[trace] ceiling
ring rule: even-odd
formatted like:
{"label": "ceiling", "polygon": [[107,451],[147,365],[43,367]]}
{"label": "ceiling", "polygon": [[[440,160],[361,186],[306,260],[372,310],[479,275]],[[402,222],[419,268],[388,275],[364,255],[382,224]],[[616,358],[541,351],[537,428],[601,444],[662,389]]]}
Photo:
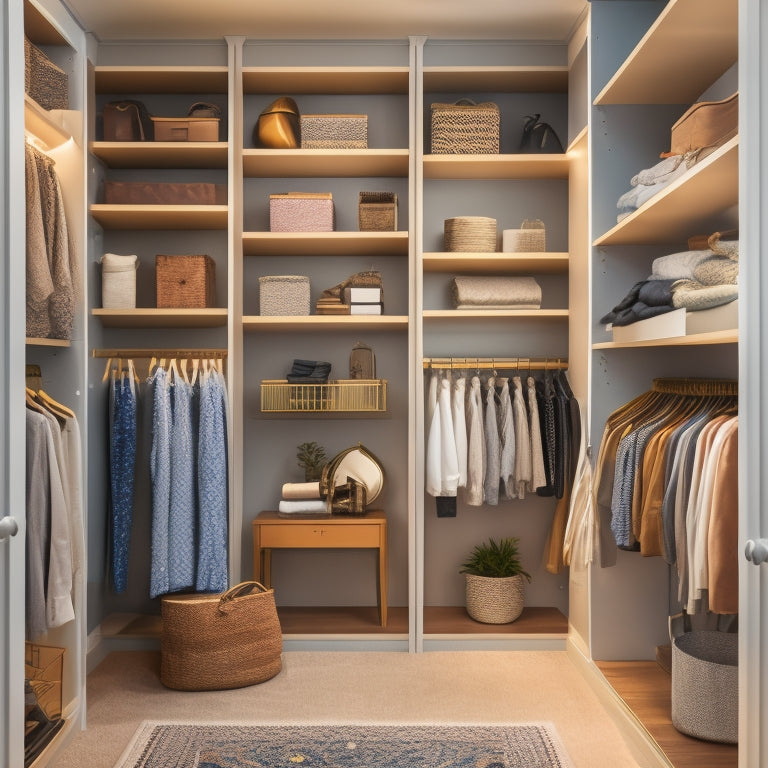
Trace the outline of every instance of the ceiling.
{"label": "ceiling", "polygon": [[574,31],[587,5],[587,0],[385,0],[243,0],[64,0],[84,29],[103,41],[123,39],[210,39],[232,34],[255,38],[323,39],[381,39],[425,35],[435,38],[465,38],[566,41]]}

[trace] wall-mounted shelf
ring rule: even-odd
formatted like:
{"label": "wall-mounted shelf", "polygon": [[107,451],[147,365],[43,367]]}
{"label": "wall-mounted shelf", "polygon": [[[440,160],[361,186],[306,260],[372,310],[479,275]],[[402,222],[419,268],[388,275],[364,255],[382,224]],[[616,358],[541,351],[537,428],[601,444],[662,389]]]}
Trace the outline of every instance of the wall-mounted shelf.
{"label": "wall-mounted shelf", "polygon": [[526,154],[487,154],[463,155],[435,154],[425,155],[423,161],[423,173],[425,179],[567,179],[569,174],[569,160],[567,154],[530,155]]}
{"label": "wall-mounted shelf", "polygon": [[261,330],[276,331],[328,331],[361,330],[369,331],[378,330],[386,331],[407,329],[408,321],[407,316],[390,315],[360,316],[343,315],[335,316],[310,315],[308,316],[244,316],[242,320],[244,331],[257,331]]}
{"label": "wall-mounted shelf", "polygon": [[293,383],[283,380],[262,380],[260,390],[260,408],[263,413],[333,413],[382,412],[386,411],[386,401],[387,381],[383,379],[369,380],[356,380],[350,379],[333,381],[323,384],[307,384]]}
{"label": "wall-mounted shelf", "polygon": [[408,67],[395,66],[391,67],[354,67],[331,66],[327,67],[243,67],[243,89],[246,94],[273,94],[280,95],[288,93],[315,94],[408,94],[409,72]]}
{"label": "wall-mounted shelf", "polygon": [[119,310],[96,308],[91,310],[93,316],[99,319],[104,327],[137,329],[166,328],[205,328],[226,326],[228,317],[227,308],[173,309],[141,308]]}
{"label": "wall-mounted shelf", "polygon": [[512,309],[462,310],[457,309],[453,310],[423,310],[423,320],[437,320],[448,319],[452,320],[463,319],[515,318],[529,318],[538,320],[555,319],[567,319],[570,311],[566,309]]}
{"label": "wall-mounted shelf", "polygon": [[25,129],[40,140],[49,148],[53,148],[62,144],[71,138],[70,134],[56,118],[57,111],[51,112],[44,109],[25,93],[24,98],[24,109]]}
{"label": "wall-mounted shelf", "polygon": [[623,342],[599,342],[592,345],[593,350],[618,349],[641,347],[686,346],[738,343],[738,329],[725,330],[677,337]]}
{"label": "wall-mounted shelf", "polygon": [[228,146],[226,142],[126,142],[100,141],[90,143],[90,151],[111,168],[217,168],[226,169],[228,162]]}
{"label": "wall-mounted shelf", "polygon": [[311,149],[281,150],[261,149],[243,149],[243,172],[246,177],[384,177],[407,177],[409,153],[407,149],[359,149],[337,150]]}
{"label": "wall-mounted shelf", "polygon": [[435,92],[463,93],[477,91],[508,93],[563,93],[567,91],[568,83],[568,66],[537,66],[501,66],[497,67],[469,66],[446,67],[436,66],[424,67],[424,91]]}
{"label": "wall-mounted shelf", "polygon": [[568,253],[555,252],[545,253],[481,253],[431,252],[423,254],[423,268],[425,272],[442,272],[491,274],[495,273],[512,274],[548,273],[564,273],[568,272],[569,258]]}
{"label": "wall-mounted shelf", "polygon": [[735,137],[695,166],[687,173],[670,184],[594,242],[595,246],[664,243],[676,240],[686,240],[692,233],[713,231],[711,218],[738,203],[738,137]]}
{"label": "wall-mounted shelf", "polygon": [[93,204],[90,209],[93,218],[105,229],[118,230],[122,229],[135,230],[226,230],[228,223],[228,208],[224,205],[159,205]]}
{"label": "wall-mounted shelf", "polygon": [[71,346],[71,341],[63,339],[44,338],[32,337],[27,337],[25,342],[27,346],[35,346],[58,347],[66,348]]}
{"label": "wall-mounted shelf", "polygon": [[685,104],[694,102],[721,75],[738,60],[738,47],[737,0],[670,0],[655,22],[593,102],[597,105],[614,104]]}
{"label": "wall-mounted shelf", "polygon": [[228,71],[226,66],[97,66],[94,71],[95,89],[97,93],[114,94],[157,93],[227,93],[228,79]]}
{"label": "wall-mounted shelf", "polygon": [[243,234],[243,255],[258,255],[267,256],[284,255],[321,256],[334,255],[338,256],[353,255],[408,255],[408,231],[393,231],[391,232],[325,232],[315,233],[257,232],[247,232]]}

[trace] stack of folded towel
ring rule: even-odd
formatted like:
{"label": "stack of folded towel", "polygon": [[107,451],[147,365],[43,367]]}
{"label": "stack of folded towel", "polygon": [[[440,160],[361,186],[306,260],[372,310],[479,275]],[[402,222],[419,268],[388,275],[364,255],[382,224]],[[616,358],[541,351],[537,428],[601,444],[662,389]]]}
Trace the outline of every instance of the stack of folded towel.
{"label": "stack of folded towel", "polygon": [[651,275],[645,280],[637,282],[623,300],[601,319],[601,323],[623,326],[680,308],[692,311],[708,309],[728,303],[738,298],[738,240],[722,240],[719,232],[708,237],[709,248],[685,251],[662,256],[653,261]]}
{"label": "stack of folded towel", "polygon": [[317,481],[301,483],[285,483],[282,487],[282,498],[279,503],[278,512],[280,516],[313,515],[311,516],[329,515],[330,511],[325,500],[321,499],[320,483]]}

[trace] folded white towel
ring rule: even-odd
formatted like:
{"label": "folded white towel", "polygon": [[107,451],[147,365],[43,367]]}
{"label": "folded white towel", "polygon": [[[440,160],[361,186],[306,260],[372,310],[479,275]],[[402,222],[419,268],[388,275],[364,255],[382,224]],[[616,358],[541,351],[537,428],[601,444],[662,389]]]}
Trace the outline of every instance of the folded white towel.
{"label": "folded white towel", "polygon": [[323,500],[300,500],[302,501],[280,500],[277,512],[281,513],[310,514],[327,513],[327,503]]}
{"label": "folded white towel", "polygon": [[651,279],[694,279],[694,270],[706,259],[711,258],[714,253],[710,250],[691,250],[687,251],[669,254],[655,259],[652,264],[652,270]]}

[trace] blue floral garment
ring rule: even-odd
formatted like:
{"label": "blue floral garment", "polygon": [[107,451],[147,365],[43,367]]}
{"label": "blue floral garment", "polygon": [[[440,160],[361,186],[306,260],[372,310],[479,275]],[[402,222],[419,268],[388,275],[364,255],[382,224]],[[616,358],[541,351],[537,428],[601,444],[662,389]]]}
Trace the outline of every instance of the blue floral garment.
{"label": "blue floral garment", "polygon": [[150,597],[156,597],[170,591],[169,567],[169,522],[171,471],[171,453],[170,448],[171,418],[170,388],[166,370],[159,366],[149,380],[154,384],[152,443],[150,465],[150,473],[152,485],[152,521],[151,554]]}

